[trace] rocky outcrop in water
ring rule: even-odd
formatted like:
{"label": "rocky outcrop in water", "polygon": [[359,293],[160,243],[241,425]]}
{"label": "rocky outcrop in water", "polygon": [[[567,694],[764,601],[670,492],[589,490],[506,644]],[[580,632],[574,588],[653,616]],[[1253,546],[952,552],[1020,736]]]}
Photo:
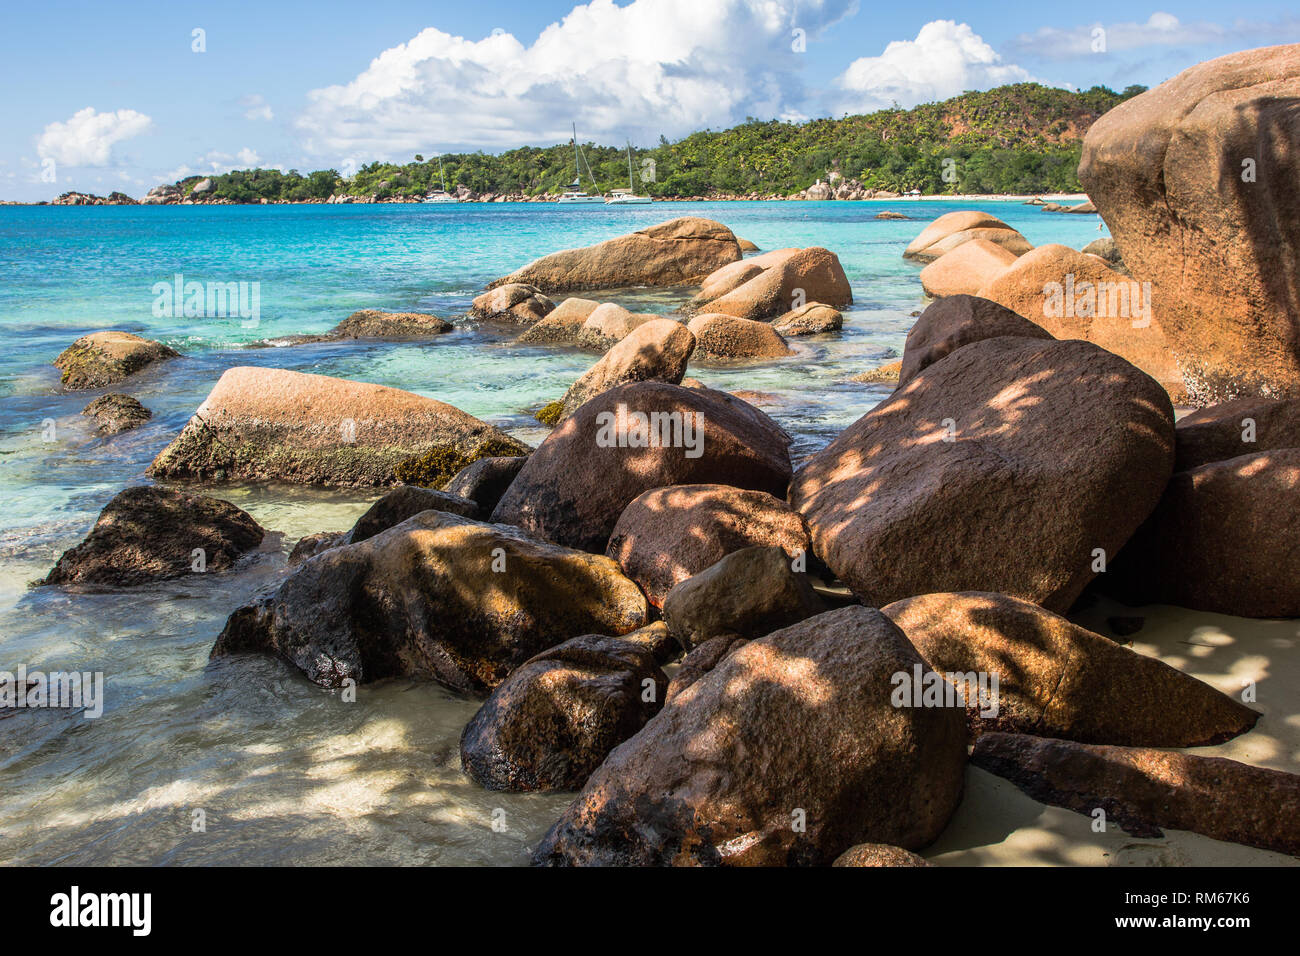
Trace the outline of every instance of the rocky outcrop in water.
{"label": "rocky outcrop in water", "polygon": [[695,338],[700,356],[718,360],[757,360],[784,357],[793,353],[785,341],[770,323],[715,313],[695,315],[687,326]]}
{"label": "rocky outcrop in water", "polygon": [[81,414],[92,417],[97,430],[106,434],[116,434],[139,427],[152,418],[152,413],[133,397],[120,393],[109,393],[96,398],[83,408]]}
{"label": "rocky outcrop in water", "polygon": [[447,333],[453,330],[452,324],[434,315],[421,313],[392,313],[375,310],[360,310],[352,314],[332,330],[328,337],[348,339],[365,338],[419,339]]}
{"label": "rocky outcrop in water", "polygon": [[472,317],[484,320],[523,325],[531,325],[543,319],[556,309],[556,305],[535,286],[527,283],[507,283],[482,294],[473,300],[469,312]]}
{"label": "rocky outcrop in water", "polygon": [[258,547],[267,532],[245,512],[226,501],[155,486],[136,486],[120,492],[105,506],[87,538],[64,553],[42,584],[130,586],[192,574],[228,570],[239,556]]}
{"label": "rocky outcrop in water", "polygon": [[651,286],[684,285],[696,282],[723,265],[742,258],[736,238],[729,228],[716,221],[684,216],[591,246],[558,252],[545,256],[490,284],[491,289],[509,283],[526,283],[536,286],[546,295],[562,292],[646,285]]}
{"label": "rocky outcrop in water", "polygon": [[148,471],[153,477],[186,480],[274,480],[338,486],[380,486],[398,483],[441,484],[476,458],[528,453],[527,446],[490,425],[446,403],[389,387],[280,369],[240,367],[227,370],[177,438],[154,461]]}
{"label": "rocky outcrop in water", "polygon": [[1017,256],[1005,248],[985,239],[973,239],[960,245],[929,263],[920,273],[922,287],[926,294],[935,298],[962,294],[973,295],[1017,261]]}
{"label": "rocky outcrop in water", "polygon": [[683,324],[671,319],[656,319],[639,325],[611,347],[604,357],[570,386],[564,395],[562,417],[572,415],[582,404],[613,387],[637,381],[658,381],[676,384],[681,382],[689,360],[696,347],[696,337]]}
{"label": "rocky outcrop in water", "polygon": [[121,331],[101,331],[82,336],[56,358],[54,365],[62,371],[61,384],[66,388],[75,390],[105,387],[119,382],[159,361],[179,357],[179,353],[161,343]]}
{"label": "rocky outcrop in water", "polygon": [[837,255],[819,246],[804,249],[785,249],[757,256],[708,276],[704,281],[700,292],[691,302],[691,307],[700,312],[728,315],[748,320],[771,320],[811,302],[818,302],[840,309],[852,303],[852,291]]}
{"label": "rocky outcrop in water", "polygon": [[527,659],[570,638],[589,633],[623,634],[641,627],[646,621],[646,599],[609,558],[574,551],[531,538],[515,528],[479,522],[444,512],[425,511],[365,541],[329,549],[298,566],[277,591],[233,612],[212,651],[213,657],[253,651],[280,656],[322,686],[338,687],[349,678],[359,683],[399,676],[431,679],[462,693],[486,695]]}
{"label": "rocky outcrop in water", "polygon": [[967,210],[944,214],[926,226],[906,248],[903,254],[904,258],[924,263],[931,262],[967,242],[980,239],[990,242],[1019,257],[1034,248],[1023,236],[996,216],[975,210]]}

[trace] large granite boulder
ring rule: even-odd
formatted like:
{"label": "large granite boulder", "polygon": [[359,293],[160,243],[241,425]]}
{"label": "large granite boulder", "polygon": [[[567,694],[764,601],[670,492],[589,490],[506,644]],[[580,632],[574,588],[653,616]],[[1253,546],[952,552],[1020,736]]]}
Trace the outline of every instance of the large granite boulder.
{"label": "large granite boulder", "polygon": [[789,436],[764,413],[725,392],[654,382],[640,382],[617,386],[593,398],[557,426],[526,463],[495,509],[491,520],[510,524],[569,547],[603,553],[620,515],[637,496],[650,489],[679,484],[715,483],[759,490],[783,498],[790,477]]}
{"label": "large granite boulder", "polygon": [[915,853],[887,844],[865,843],[849,848],[832,863],[833,867],[932,867],[933,865]]}
{"label": "large granite boulder", "polygon": [[933,303],[926,308],[908,333],[898,377],[899,386],[905,385],[921,371],[960,348],[973,342],[1005,336],[1050,339],[1054,337],[1042,327],[997,303],[971,295],[953,295]]}
{"label": "large granite boulder", "polygon": [[477,457],[526,454],[529,447],[496,428],[448,404],[389,387],[279,369],[238,367],[227,370],[177,438],[152,462],[148,473],[156,478],[210,480],[273,480],[341,486],[389,485],[418,476],[398,474],[403,463],[429,456],[427,471],[446,457],[444,481]]}
{"label": "large granite boulder", "polygon": [[1022,235],[996,216],[975,210],[966,210],[944,214],[929,224],[905,249],[904,258],[925,263],[931,262],[966,242],[979,239],[991,242],[1018,256],[1033,248]]}
{"label": "large granite boulder", "polygon": [[1300,397],[1300,264],[1300,127],[1294,121],[1294,103],[1300,95],[1300,44],[1238,52],[1193,66],[1157,87],[1117,106],[1096,122],[1086,135],[1079,178],[1099,209],[1134,276],[1151,283],[1157,317],[1179,356],[1189,393],[1197,405],[1251,396]]}
{"label": "large granite boulder", "polygon": [[375,502],[355,523],[348,536],[348,544],[368,539],[424,511],[436,511],[445,512],[473,519],[479,518],[479,508],[475,502],[450,493],[417,486],[403,485],[388,492]]}
{"label": "large granite boulder", "polygon": [[1216,461],[1174,474],[1150,519],[1127,545],[1104,582],[1120,598],[1133,604],[1162,603],[1246,617],[1300,617],[1300,466],[1300,448],[1282,448]]}
{"label": "large granite boulder", "polygon": [[697,282],[721,266],[741,259],[741,253],[735,235],[721,223],[696,217],[681,217],[588,247],[561,251],[545,256],[490,284],[489,289],[508,283],[529,283],[547,294],[570,291],[638,286],[662,286],[685,285]]}
{"label": "large granite boulder", "polygon": [[741,273],[728,273],[726,282],[707,281],[701,294],[692,301],[692,307],[708,313],[719,313],[752,320],[770,320],[810,302],[818,302],[837,308],[852,304],[852,292],[843,268],[835,254],[820,246],[792,251],[784,250],[745,261],[744,266],[757,265],[761,259],[771,263],[724,293],[709,298],[711,291],[729,286]]}
{"label": "large granite boulder", "polygon": [[549,649],[525,662],[494,690],[463,731],[460,742],[462,766],[467,773],[487,789],[521,792],[580,789],[613,748],[637,733],[662,706],[668,681],[650,650],[622,638],[586,634]]}
{"label": "large granite boulder", "polygon": [[1200,409],[1179,419],[1176,426],[1176,471],[1183,471],[1213,462],[1265,451],[1300,447],[1300,399],[1269,399],[1256,397],[1241,399]]}
{"label": "large granite boulder", "polygon": [[1148,376],[1116,356],[1086,342],[1000,337],[967,344],[924,370],[803,464],[791,482],[789,500],[809,521],[816,553],[864,602],[877,607],[912,595],[943,591],[982,590],[1011,594],[1057,611],[1066,611],[1090,579],[1113,557],[1154,508],[1173,470],[1173,412],[1167,394]]}
{"label": "large granite boulder", "polygon": [[635,498],[621,514],[609,538],[606,554],[618,562],[624,573],[639,584],[652,605],[659,607],[673,586],[710,567],[732,552],[755,546],[779,546],[792,559],[807,559],[812,546],[805,520],[781,499],[765,492],[716,484],[686,484],[652,489]]}
{"label": "large granite boulder", "polygon": [[329,549],[299,565],[276,591],[232,613],[213,649],[213,657],[250,651],[280,656],[322,686],[337,687],[350,679],[359,683],[400,676],[431,679],[462,693],[486,695],[527,659],[570,638],[588,633],[624,634],[644,625],[647,611],[644,597],[611,560],[538,541],[511,527],[483,523],[444,512],[424,511],[365,541]]}
{"label": "large granite boulder", "polygon": [[639,325],[614,345],[597,363],[570,386],[563,397],[562,418],[571,415],[583,404],[597,395],[619,385],[639,381],[659,381],[677,384],[681,382],[689,360],[696,347],[696,337],[681,323],[671,319],[657,319]]}
{"label": "large granite boulder", "polygon": [[555,865],[827,865],[850,846],[870,840],[915,850],[936,839],[960,799],[966,754],[962,712],[954,708],[896,707],[891,703],[892,675],[925,665],[903,633],[876,610],[851,606],[822,614],[745,644],[668,703],[637,735],[615,749],[535,850],[534,862]]}
{"label": "large granite boulder", "polygon": [[827,333],[841,330],[843,326],[843,314],[838,310],[824,303],[810,302],[781,316],[771,322],[774,330],[784,337],[792,337]]}
{"label": "large granite boulder", "polygon": [[1031,603],[998,594],[969,592],[922,595],[895,602],[882,609],[904,632],[932,669],[959,682],[985,674],[986,701],[964,688],[969,733],[974,737],[993,731],[1035,734],[1092,743],[1161,747],[1192,747],[1219,743],[1250,730],[1261,715],[1240,702],[1158,660],[1137,653]]}
{"label": "large granite boulder", "polygon": [[962,244],[926,265],[919,277],[925,294],[936,298],[963,294],[974,295],[1016,261],[1018,255],[987,239],[975,239]]}
{"label": "large granite boulder", "polygon": [[573,343],[581,347],[603,352],[608,350],[647,322],[662,320],[660,316],[644,313],[634,313],[614,303],[603,303],[591,312],[576,333]]}
{"label": "large granite boulder", "polygon": [[1108,822],[1137,837],[1160,838],[1163,828],[1186,830],[1216,839],[1300,856],[1300,775],[1248,765],[1233,760],[1152,749],[1093,745],[1033,736],[996,733],[984,735],[976,743],[970,759],[974,765],[1008,779],[1034,799],[1094,817],[1100,808]]}
{"label": "large granite boulder", "polygon": [[1041,326],[1057,338],[1088,340],[1130,361],[1161,383],[1177,404],[1187,400],[1180,367],[1141,283],[1115,272],[1101,259],[1059,244],[1047,244],[1025,254],[979,290],[979,296],[996,302]]}
{"label": "large granite boulder", "polygon": [[61,382],[65,388],[77,390],[103,387],[115,384],[159,361],[179,357],[179,353],[167,345],[122,331],[100,331],[80,337],[55,359],[54,365],[62,371]]}
{"label": "large granite boulder", "polygon": [[42,584],[129,586],[196,573],[228,570],[239,556],[258,547],[266,532],[252,517],[234,505],[214,498],[153,486],[134,486],[119,493],[105,506],[87,538],[64,553]]}

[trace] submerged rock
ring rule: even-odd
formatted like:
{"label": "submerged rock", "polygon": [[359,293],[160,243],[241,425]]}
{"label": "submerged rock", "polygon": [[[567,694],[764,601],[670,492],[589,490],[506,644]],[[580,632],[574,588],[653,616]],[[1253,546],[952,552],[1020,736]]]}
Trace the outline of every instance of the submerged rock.
{"label": "submerged rock", "polygon": [[97,430],[111,435],[134,429],[152,419],[152,413],[135,398],[121,393],[109,393],[96,398],[83,408],[81,414],[93,417]]}
{"label": "submerged rock", "polygon": [[161,343],[121,331],[99,331],[79,338],[56,358],[54,365],[62,371],[61,382],[65,388],[76,390],[105,387],[121,381],[156,362],[179,357],[179,353]]}
{"label": "submerged rock", "polygon": [[975,744],[971,763],[1010,780],[1035,800],[1093,816],[1098,809],[1127,833],[1146,838],[1163,837],[1162,828],[1188,830],[1216,839],[1300,856],[1300,775],[1252,766],[1227,759],[1151,749],[1092,745],[1032,736],[996,733],[983,735]]}
{"label": "submerged rock", "polygon": [[492,520],[508,523],[566,546],[603,553],[620,515],[637,496],[648,490],[669,485],[708,482],[751,488],[783,497],[789,478],[789,436],[761,411],[723,392],[654,382],[624,384],[598,395],[560,423],[528,460],[495,509]]}
{"label": "submerged rock", "polygon": [[874,840],[917,849],[936,838],[957,805],[962,787],[966,745],[961,712],[948,708],[898,708],[890,703],[892,674],[925,665],[901,632],[877,611],[855,606],[822,614],[744,645],[671,701],[638,734],[614,750],[534,851],[534,863],[559,865],[825,865],[854,844]]}
{"label": "submerged rock", "polygon": [[392,313],[375,310],[361,310],[353,313],[331,331],[330,336],[337,338],[382,338],[415,339],[448,333],[453,330],[452,324],[434,315],[408,312]]}
{"label": "submerged rock", "polygon": [[592,311],[577,332],[574,342],[578,346],[604,352],[608,350],[628,336],[638,328],[648,322],[661,320],[660,316],[644,313],[634,313],[614,303],[603,303]]}
{"label": "submerged rock", "polygon": [[1167,394],[1151,378],[1118,357],[1086,342],[1001,337],[968,344],[927,368],[804,463],[791,482],[789,500],[808,520],[817,554],[864,603],[879,606],[921,593],[972,590],[1006,593],[1060,612],[1068,609],[1090,579],[1115,555],[1155,506],[1173,470],[1173,412]]}
{"label": "submerged rock", "polygon": [[518,341],[522,343],[553,344],[570,344],[575,342],[583,325],[600,304],[593,300],[570,297],[565,299],[552,311],[539,321],[532,325],[519,336]]}
{"label": "submerged rock", "polygon": [[578,790],[614,747],[638,732],[662,705],[668,681],[650,651],[622,638],[589,635],[573,638],[530,659],[509,675],[492,693],[465,728],[459,741],[463,770],[488,790],[525,791]]}
{"label": "submerged rock", "polygon": [[493,288],[509,283],[530,283],[548,294],[570,291],[638,286],[686,285],[696,282],[723,265],[741,259],[739,244],[731,230],[719,222],[695,217],[681,217],[588,247],[562,251],[545,256],[525,266],[511,275],[495,281],[488,288]]}
{"label": "submerged rock", "polygon": [[996,688],[986,679],[987,700],[966,694],[968,728],[972,738],[991,731],[1035,734],[1092,743],[1161,747],[1187,747],[1217,744],[1250,730],[1261,715],[1233,698],[1154,658],[1146,657],[1030,603],[998,594],[969,592],[922,595],[888,605],[881,611],[901,628],[933,670],[944,675],[998,675]]}
{"label": "submerged rock", "polygon": [[208,480],[273,480],[341,486],[360,486],[444,482],[476,457],[528,453],[528,447],[494,427],[443,402],[388,387],[280,369],[239,367],[227,370],[177,438],[151,464],[148,474],[158,478]]}
{"label": "submerged rock", "polygon": [[644,625],[647,611],[643,595],[608,558],[578,552],[530,538],[512,527],[478,522],[445,512],[424,511],[366,541],[330,549],[299,566],[276,592],[233,612],[212,651],[213,657],[244,652],[270,653],[287,660],[315,683],[336,688],[349,678],[359,683],[399,676],[432,679],[459,692],[484,695],[529,658],[574,636],[589,633],[625,634]]}
{"label": "submerged rock", "polygon": [[755,546],[774,546],[784,550],[790,559],[807,559],[812,546],[805,519],[781,500],[765,492],[714,484],[685,484],[653,489],[638,496],[622,512],[610,536],[606,552],[641,587],[652,605],[659,607],[673,586],[711,567],[731,552]]}
{"label": "submerged rock", "polygon": [[64,553],[42,584],[131,586],[196,573],[228,570],[239,556],[258,547],[267,532],[245,512],[226,501],[155,486],[136,486],[120,492],[105,506],[87,538]]}

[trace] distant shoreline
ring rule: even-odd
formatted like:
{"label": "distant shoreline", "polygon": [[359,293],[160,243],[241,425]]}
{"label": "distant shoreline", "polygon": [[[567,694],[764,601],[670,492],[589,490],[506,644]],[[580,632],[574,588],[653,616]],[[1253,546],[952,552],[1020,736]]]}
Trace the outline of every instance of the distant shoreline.
{"label": "distant shoreline", "polygon": [[[908,197],[871,197],[859,199],[810,199],[797,197],[708,196],[690,197],[654,197],[654,204],[755,202],[878,203],[934,202],[953,201],[1026,202],[1036,199],[1046,202],[1084,202],[1088,197],[1082,193],[1043,193],[1039,194],[936,194]],[[80,206],[146,206],[157,205],[180,206],[338,205],[424,205],[421,199],[371,199],[367,197],[348,197],[332,202],[325,200],[270,200],[242,203],[228,201],[198,202],[191,200],[169,203],[143,203],[139,201],[116,201],[81,193],[91,201],[75,202],[43,201],[34,202],[0,201],[0,206],[40,207],[45,206],[73,207]],[[456,205],[538,204],[557,205],[556,198],[502,199],[464,199]]]}

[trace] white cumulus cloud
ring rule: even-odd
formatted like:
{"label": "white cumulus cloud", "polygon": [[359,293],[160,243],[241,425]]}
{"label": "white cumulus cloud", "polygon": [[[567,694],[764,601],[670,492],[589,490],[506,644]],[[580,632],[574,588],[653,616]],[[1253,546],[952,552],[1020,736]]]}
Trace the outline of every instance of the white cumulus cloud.
{"label": "white cumulus cloud", "polygon": [[840,103],[845,110],[856,112],[888,107],[895,102],[904,107],[951,97],[970,90],[977,90],[1034,79],[1027,71],[1016,65],[1003,63],[999,54],[966,24],[948,20],[937,20],[923,25],[915,40],[891,41],[880,56],[858,58],[835,80],[843,95]]}
{"label": "white cumulus cloud", "polygon": [[1300,17],[1288,14],[1272,22],[1237,19],[1226,25],[1205,21],[1184,22],[1172,14],[1158,10],[1144,22],[1099,22],[1069,28],[1043,27],[1036,31],[1019,35],[1010,42],[1009,48],[1019,54],[1055,59],[1083,57],[1100,53],[1120,52],[1158,47],[1192,47],[1219,44],[1242,46],[1292,41],[1300,37]]}
{"label": "white cumulus cloud", "polygon": [[576,121],[580,136],[648,140],[742,120],[747,116],[796,116],[804,97],[799,73],[807,54],[796,48],[857,8],[854,0],[639,0],[621,7],[610,0],[591,0],[544,30],[530,46],[504,30],[474,41],[429,27],[405,43],[385,51],[351,82],[311,91],[306,111],[295,122],[307,148],[318,155],[401,158],[418,151],[462,147],[502,148],[526,142],[567,141],[570,121]]}
{"label": "white cumulus cloud", "polygon": [[152,118],[134,110],[123,109],[112,112],[97,112],[90,106],[75,113],[66,122],[53,122],[47,125],[37,141],[37,151],[39,156],[65,166],[106,166],[112,162],[112,149],[115,144],[145,132],[152,127]]}
{"label": "white cumulus cloud", "polygon": [[249,120],[259,120],[270,121],[274,118],[272,109],[261,94],[251,94],[240,98],[239,105],[244,111],[244,117]]}

